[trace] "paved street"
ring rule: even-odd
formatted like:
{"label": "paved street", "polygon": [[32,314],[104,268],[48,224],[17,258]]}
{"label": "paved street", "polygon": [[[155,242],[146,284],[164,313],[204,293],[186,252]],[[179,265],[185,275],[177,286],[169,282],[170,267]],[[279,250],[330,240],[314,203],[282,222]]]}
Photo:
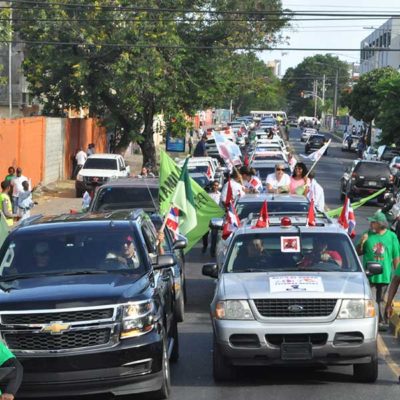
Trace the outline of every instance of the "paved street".
{"label": "paved street", "polygon": [[[209,316],[209,304],[213,295],[214,281],[201,276],[202,264],[211,260],[208,255],[202,255],[198,245],[190,253],[187,260],[187,275],[188,299],[185,322],[179,325],[180,343],[180,361],[172,367],[172,389],[171,400],[202,399],[217,399],[253,400],[269,398],[280,399],[339,399],[337,398],[371,400],[376,398],[389,399],[399,398],[400,388],[398,381],[400,358],[400,342],[394,339],[389,333],[384,335],[380,347],[380,366],[379,379],[376,384],[367,385],[353,382],[351,367],[332,367],[320,370],[300,368],[262,368],[258,369],[248,368],[240,370],[239,377],[234,383],[215,384],[212,377],[212,332]],[[339,142],[334,138],[328,156],[323,157],[317,168],[317,179],[325,189],[327,205],[332,209],[340,206],[338,182],[343,170],[355,157],[354,153],[341,152]],[[365,218],[377,210],[376,201],[356,211],[357,229],[359,235],[368,225]],[[53,210],[62,207],[59,211],[66,211],[79,205],[79,200],[71,198],[47,202],[47,210]],[[300,143],[300,130],[292,129],[290,134],[291,144],[297,153],[304,152],[304,143]],[[106,396],[95,396],[87,399],[106,399],[111,398]],[[42,211],[43,205],[38,207],[36,211]],[[128,398],[144,398],[142,396]]]}

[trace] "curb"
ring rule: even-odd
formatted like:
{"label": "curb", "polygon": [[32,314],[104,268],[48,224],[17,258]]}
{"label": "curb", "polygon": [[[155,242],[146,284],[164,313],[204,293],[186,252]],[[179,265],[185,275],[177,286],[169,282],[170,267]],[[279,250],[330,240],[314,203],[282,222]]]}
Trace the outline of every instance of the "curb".
{"label": "curb", "polygon": [[400,301],[394,301],[394,313],[389,322],[393,332],[395,338],[398,338],[400,333]]}

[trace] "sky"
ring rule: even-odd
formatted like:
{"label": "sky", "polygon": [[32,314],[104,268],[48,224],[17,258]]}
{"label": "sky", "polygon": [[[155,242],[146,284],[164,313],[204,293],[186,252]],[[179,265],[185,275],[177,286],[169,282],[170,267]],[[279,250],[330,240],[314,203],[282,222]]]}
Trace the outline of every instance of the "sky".
{"label": "sky", "polygon": [[[301,48],[307,47],[314,48],[360,48],[360,43],[374,30],[370,27],[377,28],[385,22],[388,18],[361,21],[350,20],[328,21],[314,21],[292,22],[293,27],[282,31],[284,35],[290,37],[288,44],[282,44],[278,47]],[[296,11],[344,12],[346,11],[356,13],[366,12],[375,13],[400,13],[400,0],[395,0],[283,0],[283,7]],[[321,53],[325,54],[330,51],[319,52],[307,51],[289,51],[283,51],[263,52],[260,57],[265,61],[277,59],[281,59],[281,76],[289,67],[296,67],[306,57]],[[343,61],[359,63],[360,51],[356,52],[330,52],[337,56]]]}

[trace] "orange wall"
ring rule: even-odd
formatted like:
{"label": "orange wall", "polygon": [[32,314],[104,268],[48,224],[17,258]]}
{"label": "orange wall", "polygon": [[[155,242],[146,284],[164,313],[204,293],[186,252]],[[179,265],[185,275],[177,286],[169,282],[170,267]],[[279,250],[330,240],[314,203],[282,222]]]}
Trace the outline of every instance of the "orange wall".
{"label": "orange wall", "polygon": [[44,143],[45,125],[45,118],[41,117],[32,117],[34,118],[8,119],[0,119],[0,178],[2,181],[7,174],[8,166],[21,167],[24,175],[32,180],[32,184],[35,185],[40,182],[43,178]]}

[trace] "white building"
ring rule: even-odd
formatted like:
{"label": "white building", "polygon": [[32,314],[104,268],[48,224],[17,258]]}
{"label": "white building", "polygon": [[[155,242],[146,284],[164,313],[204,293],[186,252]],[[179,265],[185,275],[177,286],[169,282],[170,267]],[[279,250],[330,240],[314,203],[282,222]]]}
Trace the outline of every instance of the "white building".
{"label": "white building", "polygon": [[361,42],[360,73],[361,74],[368,72],[374,69],[390,66],[397,70],[400,70],[400,52],[396,51],[374,51],[374,48],[386,48],[391,49],[400,47],[400,19],[389,18],[384,24],[374,31]]}

